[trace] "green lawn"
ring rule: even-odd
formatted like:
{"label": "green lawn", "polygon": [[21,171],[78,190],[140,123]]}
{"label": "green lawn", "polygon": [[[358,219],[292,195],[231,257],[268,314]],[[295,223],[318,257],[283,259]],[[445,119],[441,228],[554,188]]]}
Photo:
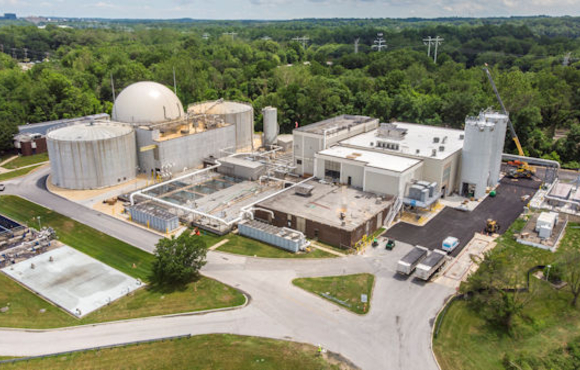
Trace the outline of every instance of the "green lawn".
{"label": "green lawn", "polygon": [[45,162],[49,160],[48,153],[43,153],[30,156],[21,156],[5,164],[3,167],[7,169],[14,169],[39,163]]}
{"label": "green lawn", "polygon": [[[464,301],[455,302],[449,308],[444,318],[438,337],[433,340],[434,350],[443,369],[504,369],[502,361],[506,353],[516,357],[526,357],[542,358],[563,348],[566,344],[578,336],[580,329],[580,309],[570,306],[571,295],[566,287],[559,291],[552,288],[548,283],[532,278],[532,288],[535,292],[535,298],[525,309],[524,319],[517,318],[514,332],[511,336],[489,325]],[[570,224],[557,252],[553,253],[516,243],[511,236],[513,232],[523,226],[523,222],[519,221],[500,239],[498,246],[493,253],[504,253],[511,251],[516,253],[514,264],[526,259],[528,268],[538,264],[550,264],[566,249],[580,247],[580,229],[572,229],[579,224]]]}
{"label": "green lawn", "polygon": [[228,234],[221,239],[230,239],[227,243],[219,247],[217,250],[230,253],[251,256],[271,258],[333,258],[338,256],[329,253],[312,247],[310,252],[300,253],[292,253],[284,250],[261,242],[256,240],[233,234]]}
{"label": "green lawn", "polygon": [[[31,292],[4,275],[0,273],[0,306],[9,305],[10,309],[5,313],[0,313],[0,327],[40,328],[52,328],[96,323],[152,316],[196,311],[243,305],[245,301],[245,296],[233,288],[209,278],[201,277],[197,282],[188,284],[185,289],[168,292],[159,291],[149,287],[141,289],[126,297],[120,299],[80,319],[75,318]],[[45,309],[44,314],[39,311]]]}
{"label": "green lawn", "polygon": [[[160,292],[150,288],[144,288],[105,307],[79,320],[65,313],[3,275],[0,275],[0,307],[10,304],[9,312],[0,313],[0,327],[16,327],[39,328],[58,327],[150,316],[210,309],[241,305],[246,301],[243,294],[228,286],[203,276],[198,282],[189,284],[186,289],[169,292]],[[57,232],[60,241],[134,277],[147,282],[154,256],[71,219],[21,198],[13,196],[0,196],[0,212],[20,222],[28,222],[36,226],[36,216],[40,215],[42,224],[53,227]],[[45,313],[40,313],[40,309],[46,309]]]}
{"label": "green lawn", "polygon": [[29,173],[42,165],[37,165],[39,166],[34,166],[21,169],[8,172],[7,172],[0,174],[0,181],[4,181],[23,176]]}
{"label": "green lawn", "polygon": [[35,369],[55,370],[66,369],[106,369],[110,370],[127,369],[145,369],[149,370],[164,369],[208,369],[233,370],[242,369],[289,370],[309,370],[352,369],[348,367],[340,367],[336,360],[329,361],[324,357],[317,356],[317,348],[311,345],[264,338],[240,336],[224,334],[194,336],[187,338],[114,348],[97,351],[88,351],[42,359],[18,362],[11,364],[4,364],[1,368],[14,369]]}
{"label": "green lawn", "polygon": [[[300,278],[293,280],[293,284],[303,289],[318,295],[327,300],[358,314],[364,314],[369,311],[374,283],[374,275],[366,273],[360,274],[327,277],[315,278]],[[368,302],[366,305],[361,302],[361,294],[366,294],[368,298]]]}

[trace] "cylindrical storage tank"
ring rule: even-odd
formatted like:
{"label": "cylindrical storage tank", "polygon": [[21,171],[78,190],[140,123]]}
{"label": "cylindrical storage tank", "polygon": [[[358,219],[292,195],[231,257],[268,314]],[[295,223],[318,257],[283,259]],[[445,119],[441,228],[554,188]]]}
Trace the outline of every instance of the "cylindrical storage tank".
{"label": "cylindrical storage tank", "polygon": [[276,143],[276,139],[279,132],[279,128],[277,120],[277,109],[273,107],[267,107],[262,110],[263,116],[263,145],[267,147],[274,145]]}
{"label": "cylindrical storage tank", "polygon": [[238,150],[252,148],[253,146],[254,118],[254,113],[252,105],[248,103],[225,101],[213,101],[197,103],[193,104],[188,107],[188,114],[199,114],[216,115],[223,119],[225,123],[235,124],[236,128],[236,147]]}
{"label": "cylindrical storage tank", "polygon": [[488,185],[493,187],[498,184],[499,180],[503,152],[505,143],[507,124],[508,116],[497,112],[486,112],[484,116],[487,121],[495,125],[494,136],[490,160],[490,174],[488,182]]}
{"label": "cylindrical storage tank", "polygon": [[47,143],[52,175],[52,183],[56,186],[68,189],[97,189],[117,185],[135,178],[137,165],[135,133],[132,127],[111,122],[98,122],[74,125],[54,130],[47,134]]}
{"label": "cylindrical storage tank", "polygon": [[462,160],[461,183],[462,189],[465,184],[470,184],[475,187],[474,194],[474,198],[482,198],[485,194],[489,176],[490,168],[490,158],[492,145],[495,138],[494,133],[494,125],[486,122],[474,119],[476,120],[466,120],[464,145],[462,152]]}

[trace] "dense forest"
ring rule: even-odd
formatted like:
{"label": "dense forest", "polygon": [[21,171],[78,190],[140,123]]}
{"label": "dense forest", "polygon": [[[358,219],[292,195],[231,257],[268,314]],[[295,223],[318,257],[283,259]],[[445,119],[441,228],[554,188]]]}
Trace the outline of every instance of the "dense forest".
{"label": "dense forest", "polygon": [[[580,22],[574,18],[537,18],[506,19],[456,19],[432,21],[415,20],[308,20],[278,22],[239,21],[221,22],[199,21],[148,22],[126,21],[79,23],[72,29],[49,25],[42,29],[30,24],[8,24],[0,27],[0,43],[4,52],[0,54],[0,150],[9,148],[17,125],[111,111],[113,98],[111,76],[117,93],[132,82],[151,79],[172,87],[175,68],[178,95],[185,105],[198,101],[220,98],[251,102],[256,110],[256,131],[261,131],[261,109],[269,104],[278,108],[282,132],[291,132],[296,122],[303,125],[343,113],[372,115],[384,121],[398,120],[461,128],[466,117],[488,107],[500,108],[482,67],[488,63],[527,154],[558,160],[571,169],[580,167],[580,34]],[[437,63],[433,61],[434,45],[429,56],[422,40],[429,36],[445,39],[438,48]],[[25,72],[18,63],[24,58],[24,48],[31,61],[40,61]],[[371,47],[379,32],[383,34],[387,47],[381,51]],[[292,39],[300,36],[310,38],[303,44]],[[354,48],[354,39],[360,39],[357,54]],[[508,138],[509,150],[516,150]]]}

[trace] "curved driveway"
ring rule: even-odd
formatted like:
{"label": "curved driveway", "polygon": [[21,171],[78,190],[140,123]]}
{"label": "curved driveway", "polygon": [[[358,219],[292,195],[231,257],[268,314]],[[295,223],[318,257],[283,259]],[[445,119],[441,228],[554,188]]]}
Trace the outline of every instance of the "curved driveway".
{"label": "curved driveway", "polygon": [[[0,329],[0,356],[22,356],[46,354],[76,349],[184,334],[228,333],[269,337],[318,344],[334,352],[340,353],[364,369],[437,369],[431,350],[431,326],[435,316],[447,296],[453,293],[453,289],[436,283],[421,284],[411,280],[402,280],[395,277],[395,267],[397,259],[406,252],[408,247],[400,246],[392,252],[373,250],[370,256],[353,256],[341,258],[312,260],[262,259],[238,256],[217,252],[208,252],[208,263],[203,270],[203,274],[247,292],[253,298],[248,306],[237,310],[196,315],[161,317],[51,330],[28,330]],[[65,200],[48,192],[36,183],[46,175],[46,169],[34,173],[27,178],[7,184],[7,192],[19,195],[57,211],[146,250],[151,250],[157,239],[157,235]],[[347,274],[360,272],[373,273],[376,277],[370,312],[364,316],[355,315],[292,285],[291,280],[297,277],[310,277]]]}

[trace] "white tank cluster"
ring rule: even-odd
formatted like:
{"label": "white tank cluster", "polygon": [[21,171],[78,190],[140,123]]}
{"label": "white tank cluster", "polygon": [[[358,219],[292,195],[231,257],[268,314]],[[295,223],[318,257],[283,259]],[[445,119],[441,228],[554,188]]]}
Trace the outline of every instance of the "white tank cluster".
{"label": "white tank cluster", "polygon": [[501,113],[489,111],[485,111],[480,113],[477,117],[467,117],[465,125],[465,139],[462,151],[461,190],[462,195],[477,198],[481,198],[485,195],[487,186],[492,187],[498,184],[502,157],[506,133],[507,121],[508,117]]}
{"label": "white tank cluster", "polygon": [[279,126],[277,120],[277,109],[273,107],[269,106],[262,110],[263,116],[263,146],[269,147],[276,144],[277,137],[279,133]]}
{"label": "white tank cluster", "polygon": [[214,101],[210,101],[191,104],[188,108],[188,114],[192,116],[199,115],[205,115],[218,116],[225,122],[235,124],[236,128],[236,148],[239,150],[251,148],[252,146],[254,122],[254,113],[252,105],[247,103],[220,100]]}
{"label": "white tank cluster", "polygon": [[135,178],[137,162],[136,155],[135,133],[133,128],[127,125],[106,121],[77,124],[53,130],[47,134],[47,143],[52,172],[52,183],[59,187],[67,189],[95,189],[113,186]]}

